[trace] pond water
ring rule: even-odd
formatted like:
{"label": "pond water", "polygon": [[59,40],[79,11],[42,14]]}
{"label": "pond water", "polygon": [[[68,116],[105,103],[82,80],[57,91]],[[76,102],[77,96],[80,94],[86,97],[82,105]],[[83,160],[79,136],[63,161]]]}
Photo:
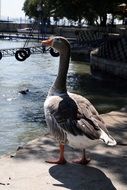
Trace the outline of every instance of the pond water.
{"label": "pond water", "polygon": [[[3,57],[0,61],[0,154],[14,151],[17,147],[22,145],[30,140],[42,135],[47,129],[44,116],[43,108],[43,104],[47,94],[48,90],[55,78],[57,74],[58,64],[59,58],[54,58],[48,53],[42,54],[31,55],[28,59],[23,62],[20,62],[15,59],[15,57]],[[113,110],[117,110],[123,107],[127,104],[127,92],[126,88],[120,85],[108,82],[104,82],[95,79],[91,76],[90,71],[89,65],[81,62],[77,62],[71,61],[69,70],[68,75],[68,80],[67,84],[69,91],[78,93],[88,98],[95,106],[100,113],[107,112]],[[24,42],[8,41],[0,41],[0,48],[17,47],[23,47]],[[29,89],[29,92],[25,95],[19,93],[19,90]]]}

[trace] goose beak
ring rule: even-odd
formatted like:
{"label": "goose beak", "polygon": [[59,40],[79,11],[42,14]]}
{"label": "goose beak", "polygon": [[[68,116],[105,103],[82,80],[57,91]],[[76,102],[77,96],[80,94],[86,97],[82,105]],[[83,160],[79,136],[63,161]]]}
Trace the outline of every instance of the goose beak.
{"label": "goose beak", "polygon": [[53,39],[51,38],[49,38],[49,39],[41,41],[42,45],[48,46],[52,46]]}

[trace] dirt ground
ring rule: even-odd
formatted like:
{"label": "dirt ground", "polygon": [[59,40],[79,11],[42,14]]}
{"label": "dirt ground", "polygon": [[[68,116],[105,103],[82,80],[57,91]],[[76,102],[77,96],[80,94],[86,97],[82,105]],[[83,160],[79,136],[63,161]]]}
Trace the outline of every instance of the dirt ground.
{"label": "dirt ground", "polygon": [[81,152],[65,146],[65,155],[68,163],[64,165],[58,165],[45,163],[45,159],[53,157],[58,157],[58,145],[51,137],[47,136],[42,137],[34,140],[30,142],[23,147],[19,147],[14,155],[5,155],[0,158],[0,190],[54,190],[58,189],[63,190],[67,189],[74,190],[127,190],[127,114],[126,109],[118,112],[112,112],[102,115],[108,126],[110,133],[123,145],[118,145],[115,147],[109,147],[105,145],[101,144],[97,144],[93,147],[89,147],[87,151],[89,152],[91,158],[91,162],[86,166],[75,164],[72,163],[72,160],[80,156]]}

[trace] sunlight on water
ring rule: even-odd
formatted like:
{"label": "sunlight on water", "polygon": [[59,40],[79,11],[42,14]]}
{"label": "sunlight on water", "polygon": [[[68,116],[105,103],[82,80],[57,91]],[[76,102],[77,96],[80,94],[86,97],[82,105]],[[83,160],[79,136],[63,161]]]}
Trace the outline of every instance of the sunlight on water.
{"label": "sunlight on water", "polygon": [[[46,127],[43,109],[43,104],[47,94],[49,88],[57,75],[58,63],[59,58],[55,58],[47,53],[45,54],[31,55],[27,60],[23,62],[19,62],[13,57],[3,57],[0,61],[0,154],[15,150],[17,146],[21,145],[43,134],[47,129]],[[124,106],[127,102],[126,96],[127,94],[123,89],[113,85],[105,83],[105,84],[92,78],[90,74],[90,70],[89,65],[79,62],[71,62],[68,75],[68,80],[67,84],[70,91],[78,93],[87,97],[97,108],[100,112],[104,112],[112,110],[119,109]],[[1,41],[0,48],[13,47],[18,47],[23,46],[23,42],[9,41]],[[19,91],[29,89],[29,92],[25,95],[19,93]]]}

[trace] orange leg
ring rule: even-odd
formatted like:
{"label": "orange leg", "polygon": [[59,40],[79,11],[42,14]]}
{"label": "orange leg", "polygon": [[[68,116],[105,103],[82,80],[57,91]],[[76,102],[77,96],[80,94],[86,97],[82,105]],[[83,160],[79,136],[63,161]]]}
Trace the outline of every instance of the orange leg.
{"label": "orange leg", "polygon": [[90,162],[90,158],[86,158],[85,149],[83,149],[83,154],[81,159],[77,159],[73,161],[73,163],[82,164],[82,165],[86,165]]}
{"label": "orange leg", "polygon": [[65,158],[64,157],[64,145],[62,144],[60,144],[60,156],[58,160],[49,160],[45,161],[48,163],[55,164],[65,164],[66,162]]}

